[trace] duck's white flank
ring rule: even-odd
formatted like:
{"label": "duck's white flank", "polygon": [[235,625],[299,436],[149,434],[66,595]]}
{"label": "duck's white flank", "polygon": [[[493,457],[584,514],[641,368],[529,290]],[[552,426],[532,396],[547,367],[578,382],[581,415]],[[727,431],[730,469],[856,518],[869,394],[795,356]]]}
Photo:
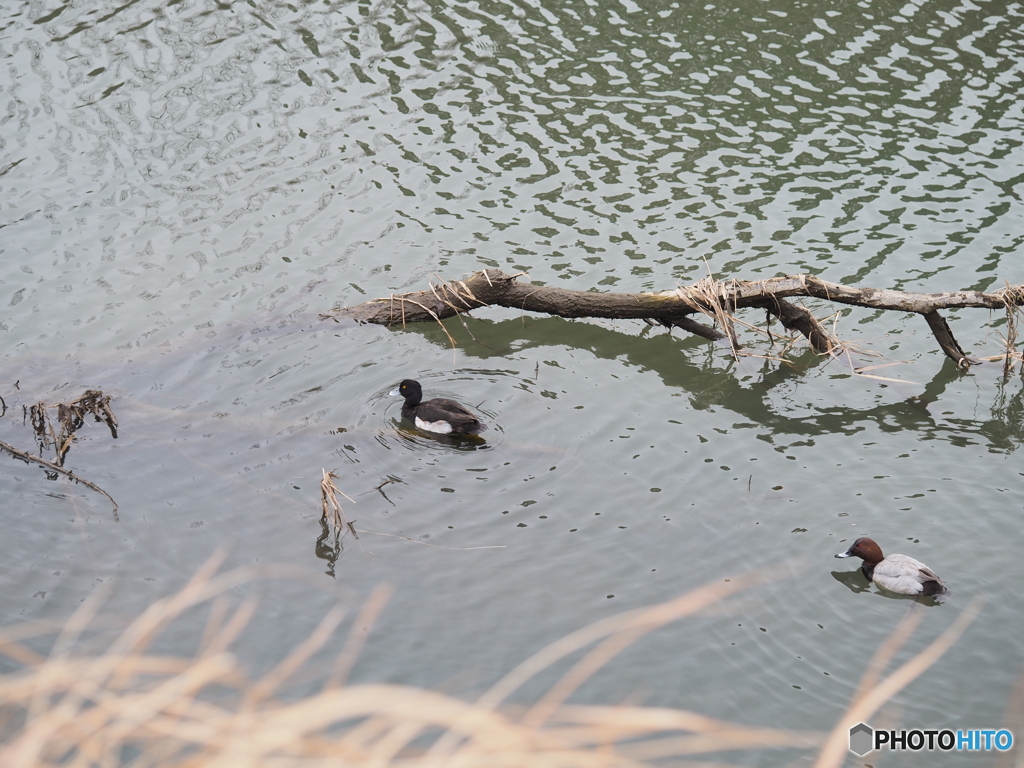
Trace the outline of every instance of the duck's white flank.
{"label": "duck's white flank", "polygon": [[442,434],[447,434],[451,433],[453,429],[452,424],[445,420],[441,420],[434,422],[428,422],[416,416],[414,423],[417,427],[424,430]]}
{"label": "duck's white flank", "polygon": [[880,586],[891,591],[903,594],[923,594],[923,583],[933,581],[942,584],[941,579],[928,567],[914,558],[900,554],[892,554],[885,558],[874,567],[872,580]]}

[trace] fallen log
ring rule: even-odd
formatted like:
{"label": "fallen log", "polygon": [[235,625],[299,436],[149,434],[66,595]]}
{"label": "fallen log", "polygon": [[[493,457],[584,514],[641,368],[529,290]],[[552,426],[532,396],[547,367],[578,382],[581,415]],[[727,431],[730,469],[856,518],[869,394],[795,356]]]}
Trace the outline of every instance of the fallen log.
{"label": "fallen log", "polygon": [[[759,307],[777,318],[786,329],[801,333],[819,354],[835,354],[842,346],[807,309],[788,300],[803,297],[868,308],[922,314],[943,352],[964,370],[982,361],[969,357],[959,345],[940,310],[968,308],[1001,309],[1007,312],[1006,361],[1015,356],[1015,310],[1024,303],[1024,284],[1010,285],[992,292],[960,291],[941,293],[918,293],[841,285],[808,275],[784,276],[755,281],[706,279],[669,291],[637,293],[602,293],[535,285],[495,268],[477,272],[466,279],[430,284],[427,290],[380,298],[321,315],[326,319],[350,318],[360,322],[389,325],[441,320],[485,306],[498,306],[571,318],[640,319],[670,327],[677,327],[708,339],[728,339],[734,350],[740,349],[734,326],[736,310]],[[718,328],[698,321],[692,316],[701,315],[714,320]]]}

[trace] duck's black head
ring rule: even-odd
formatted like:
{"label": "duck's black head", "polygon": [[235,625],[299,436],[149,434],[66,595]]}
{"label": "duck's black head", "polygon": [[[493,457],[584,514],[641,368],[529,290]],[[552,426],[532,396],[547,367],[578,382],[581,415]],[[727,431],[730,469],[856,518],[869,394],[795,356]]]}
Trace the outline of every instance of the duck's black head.
{"label": "duck's black head", "polygon": [[405,379],[399,385],[397,389],[398,393],[405,399],[405,407],[411,408],[417,406],[422,400],[422,387],[418,381],[409,379]]}

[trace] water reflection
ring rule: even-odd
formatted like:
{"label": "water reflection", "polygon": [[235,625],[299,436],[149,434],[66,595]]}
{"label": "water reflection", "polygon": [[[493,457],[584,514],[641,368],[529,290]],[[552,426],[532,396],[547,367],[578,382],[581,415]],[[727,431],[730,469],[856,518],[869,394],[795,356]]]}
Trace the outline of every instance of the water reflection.
{"label": "water reflection", "polygon": [[855,593],[870,591],[871,583],[864,574],[862,570],[860,568],[850,571],[832,571],[831,574],[834,579],[842,584]]}
{"label": "water reflection", "polygon": [[[683,390],[695,411],[722,408],[766,429],[765,439],[775,443],[777,436],[810,436],[820,434],[856,434],[870,424],[884,431],[910,430],[921,435],[920,439],[982,445],[993,452],[1012,453],[1024,443],[1024,390],[1015,384],[992,382],[994,391],[988,418],[980,418],[976,411],[969,419],[950,413],[933,415],[932,406],[947,399],[947,390],[980,373],[966,374],[945,356],[931,379],[923,384],[887,382],[880,384],[870,378],[859,378],[847,365],[841,375],[848,385],[841,399],[850,400],[861,391],[894,393],[863,407],[830,403],[794,407],[792,400],[801,387],[811,387],[845,361],[826,358],[809,351],[791,354],[787,361],[736,362],[719,348],[700,339],[661,334],[649,337],[645,327],[638,335],[605,324],[575,323],[558,318],[530,318],[530,334],[524,335],[521,320],[475,320],[472,335],[456,335],[466,356],[485,359],[508,353],[513,346],[517,352],[571,341],[573,348],[586,350],[597,358],[622,361],[633,369],[656,373],[667,386]],[[429,335],[434,332],[410,324],[408,331]]]}
{"label": "water reflection", "polygon": [[336,527],[329,522],[326,516],[322,516],[319,522],[321,532],[316,540],[314,551],[316,557],[326,562],[327,566],[325,573],[333,578],[336,578],[335,569],[336,563],[342,555],[342,542],[348,534],[346,529]]}
{"label": "water reflection", "polygon": [[434,449],[441,446],[454,452],[469,453],[494,448],[488,443],[486,438],[480,435],[461,435],[439,434],[417,428],[409,424],[404,420],[392,422],[387,434],[395,438],[400,445],[411,450]]}

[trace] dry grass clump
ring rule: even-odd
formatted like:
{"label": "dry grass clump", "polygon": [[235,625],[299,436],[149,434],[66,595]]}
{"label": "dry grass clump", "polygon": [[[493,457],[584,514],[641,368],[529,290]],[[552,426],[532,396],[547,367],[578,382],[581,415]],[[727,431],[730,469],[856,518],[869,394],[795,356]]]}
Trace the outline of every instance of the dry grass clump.
{"label": "dry grass clump", "polygon": [[352,523],[347,520],[337,495],[344,496],[349,502],[356,503],[352,499],[339,489],[334,482],[338,477],[333,469],[330,473],[322,468],[321,492],[322,500],[322,519],[328,522],[335,531],[340,531],[347,527],[354,537],[358,539],[358,535]]}
{"label": "dry grass clump", "polygon": [[[52,405],[41,401],[25,409],[25,414],[30,420],[38,442],[41,454],[49,447],[53,447],[56,453],[55,463],[59,466],[64,466],[65,459],[77,432],[85,423],[87,416],[92,414],[96,422],[105,422],[112,436],[116,440],[118,423],[110,406],[111,397],[98,390],[87,390],[79,397],[69,402],[62,402]],[[48,411],[57,410],[57,420],[60,426],[60,432],[56,433]]]}
{"label": "dry grass clump", "polygon": [[[386,597],[379,591],[367,602],[321,691],[295,700],[280,696],[281,688],[333,635],[344,616],[340,608],[329,613],[312,635],[262,678],[251,680],[229,649],[257,609],[253,598],[232,605],[223,594],[256,576],[250,568],[216,574],[218,562],[209,563],[177,594],[155,603],[128,626],[104,652],[83,652],[82,634],[93,624],[102,599],[94,596],[61,629],[48,658],[38,655],[23,643],[54,628],[22,624],[0,631],[0,651],[22,668],[0,677],[0,764],[6,768],[148,766],[191,768],[266,766],[386,766],[474,768],[537,766],[591,767],[652,765],[652,761],[728,751],[786,748],[817,749],[825,740],[824,735],[725,722],[682,710],[635,706],[584,706],[565,703],[581,684],[616,654],[648,632],[704,608],[765,578],[761,573],[707,585],[670,601],[605,619],[573,633],[524,661],[477,701],[469,702],[433,691],[392,684],[346,684],[347,676]],[[908,682],[945,649],[930,648],[879,684],[880,669],[913,628],[909,627],[877,659],[851,712],[863,715]],[[187,659],[150,651],[154,639],[189,608],[210,601],[210,617],[196,655]],[[589,647],[573,667],[532,706],[506,707],[507,696],[551,664]],[[825,750],[818,766],[838,766],[843,758]],[[684,763],[709,767],[723,763]],[[956,636],[944,635],[947,647]]]}

